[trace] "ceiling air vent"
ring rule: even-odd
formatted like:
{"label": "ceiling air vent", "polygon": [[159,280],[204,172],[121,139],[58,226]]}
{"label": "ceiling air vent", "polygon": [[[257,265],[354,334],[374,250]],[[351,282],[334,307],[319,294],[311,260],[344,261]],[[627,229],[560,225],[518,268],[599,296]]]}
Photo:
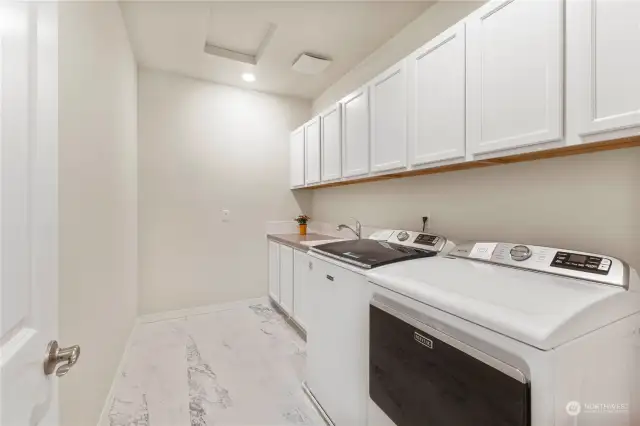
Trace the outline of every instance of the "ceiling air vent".
{"label": "ceiling air vent", "polygon": [[302,53],[294,63],[293,62],[292,69],[295,71],[305,74],[313,75],[318,74],[324,71],[330,65],[332,61],[330,59],[321,57],[307,53]]}

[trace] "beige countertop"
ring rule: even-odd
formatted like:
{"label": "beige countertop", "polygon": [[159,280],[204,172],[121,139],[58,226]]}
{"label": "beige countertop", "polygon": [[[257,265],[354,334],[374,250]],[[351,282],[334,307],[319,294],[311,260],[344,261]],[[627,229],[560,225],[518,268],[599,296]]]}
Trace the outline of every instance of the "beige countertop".
{"label": "beige countertop", "polygon": [[301,243],[306,242],[329,240],[340,240],[340,238],[316,233],[309,233],[306,235],[301,235],[292,233],[290,234],[267,234],[267,238],[282,244],[290,246],[299,250],[307,251],[310,247]]}

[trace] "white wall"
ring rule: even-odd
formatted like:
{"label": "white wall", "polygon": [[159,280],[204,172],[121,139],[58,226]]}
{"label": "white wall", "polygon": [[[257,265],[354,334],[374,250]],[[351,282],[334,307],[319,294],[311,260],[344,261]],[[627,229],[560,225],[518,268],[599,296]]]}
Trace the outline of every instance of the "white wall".
{"label": "white wall", "polygon": [[392,65],[399,61],[437,35],[468,15],[487,1],[485,0],[475,0],[473,1],[447,1],[437,3],[423,13],[382,46],[322,93],[313,103],[314,114],[318,113],[330,105],[364,84]]}
{"label": "white wall", "polygon": [[637,187],[640,180],[640,147],[621,150],[439,174],[316,190],[313,199],[312,216],[317,220],[341,223],[353,215],[369,226],[417,230],[421,229],[421,216],[429,214],[432,219],[432,230],[458,240],[494,240],[537,244],[610,254],[622,258],[640,270],[640,192]]}
{"label": "white wall", "polygon": [[[266,220],[289,220],[302,211],[308,212],[310,193],[293,194],[289,189],[289,132],[310,117],[310,102],[274,96],[186,78],[160,72],[141,69],[139,73],[139,224],[140,312],[145,313],[184,308],[267,295],[267,245],[264,237]],[[224,208],[231,212],[230,222],[223,222],[221,212]]]}
{"label": "white wall", "polygon": [[82,350],[81,359],[69,374],[60,380],[61,426],[88,426],[96,424],[136,317],[137,299],[137,266],[136,83],[137,70],[117,2],[61,2],[59,6],[59,240],[60,246],[59,294],[60,308],[60,342],[63,346],[79,344]]}
{"label": "white wall", "polygon": [[[433,230],[459,240],[488,239],[556,246],[605,253],[621,257],[640,269],[640,192],[637,187],[640,180],[640,148],[623,150],[441,174],[362,184],[314,191],[311,215],[317,221],[341,223],[354,216],[368,226],[420,230],[422,215],[430,214]],[[482,5],[484,1],[438,3],[424,13],[392,39],[323,93],[313,104],[314,111],[318,112],[358,87]]]}

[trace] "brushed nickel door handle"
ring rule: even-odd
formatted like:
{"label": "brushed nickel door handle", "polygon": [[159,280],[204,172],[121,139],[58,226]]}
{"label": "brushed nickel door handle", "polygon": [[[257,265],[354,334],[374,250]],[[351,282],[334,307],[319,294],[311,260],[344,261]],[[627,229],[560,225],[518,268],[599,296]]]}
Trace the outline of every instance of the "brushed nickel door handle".
{"label": "brushed nickel door handle", "polygon": [[[77,362],[80,355],[80,346],[76,345],[65,348],[60,348],[57,341],[53,340],[49,342],[45,355],[44,368],[45,375],[49,375],[56,371],[56,375],[59,377],[66,375],[69,371]],[[57,365],[61,363],[66,363],[61,366],[56,370]]]}

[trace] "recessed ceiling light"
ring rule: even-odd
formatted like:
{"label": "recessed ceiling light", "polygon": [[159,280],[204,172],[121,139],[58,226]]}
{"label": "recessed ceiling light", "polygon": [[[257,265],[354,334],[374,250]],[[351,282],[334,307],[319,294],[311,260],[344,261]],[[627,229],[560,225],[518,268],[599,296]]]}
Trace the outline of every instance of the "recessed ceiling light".
{"label": "recessed ceiling light", "polygon": [[256,79],[255,75],[251,73],[243,73],[242,75],[242,79],[247,82],[254,82]]}

